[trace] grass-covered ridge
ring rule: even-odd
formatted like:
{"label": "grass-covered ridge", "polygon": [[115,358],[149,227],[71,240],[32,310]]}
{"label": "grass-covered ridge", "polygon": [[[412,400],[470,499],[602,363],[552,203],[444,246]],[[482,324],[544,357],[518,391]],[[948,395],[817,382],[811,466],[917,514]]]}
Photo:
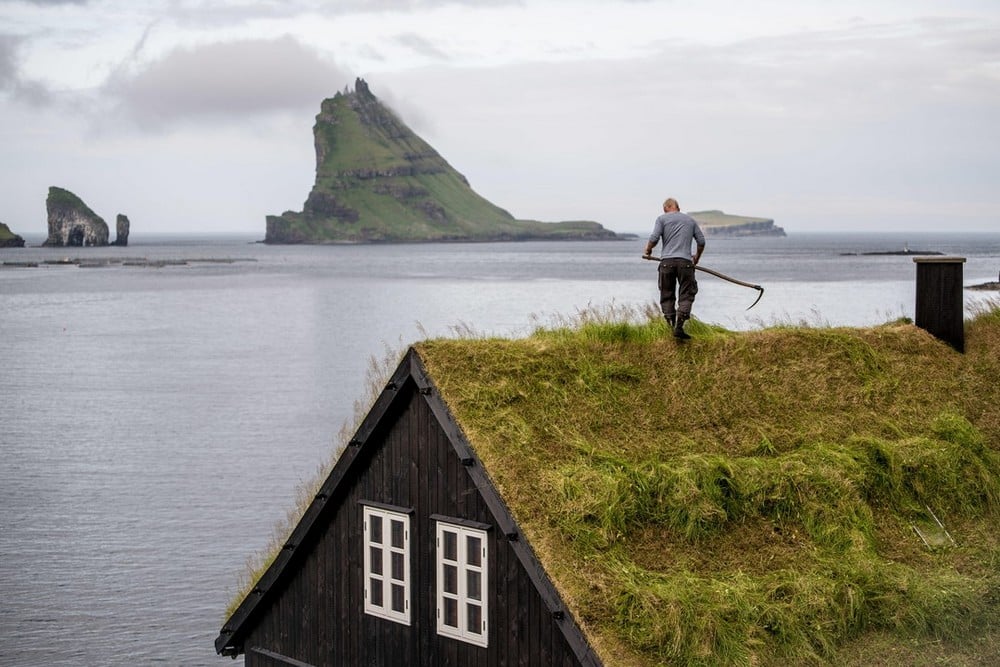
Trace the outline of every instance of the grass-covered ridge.
{"label": "grass-covered ridge", "polygon": [[772,222],[771,219],[760,217],[727,214],[719,210],[708,210],[702,211],[688,212],[700,225],[717,226],[726,226],[743,225],[749,223],[761,223]]}
{"label": "grass-covered ridge", "polygon": [[999,648],[993,630],[1000,619],[1000,538],[994,530],[1000,510],[1000,310],[994,306],[967,323],[967,352],[963,356],[911,324],[895,323],[866,329],[779,327],[738,334],[692,322],[693,340],[679,346],[655,317],[584,317],[572,325],[542,329],[522,340],[489,339],[433,340],[416,346],[433,379],[599,653],[608,665],[813,663],[833,660],[845,664],[911,664],[948,658],[952,664],[986,664]]}
{"label": "grass-covered ridge", "polygon": [[99,216],[76,195],[68,190],[54,186],[49,186],[48,193],[46,201],[47,209],[51,210],[64,209],[73,209],[78,211],[88,217],[104,222],[103,218]]}

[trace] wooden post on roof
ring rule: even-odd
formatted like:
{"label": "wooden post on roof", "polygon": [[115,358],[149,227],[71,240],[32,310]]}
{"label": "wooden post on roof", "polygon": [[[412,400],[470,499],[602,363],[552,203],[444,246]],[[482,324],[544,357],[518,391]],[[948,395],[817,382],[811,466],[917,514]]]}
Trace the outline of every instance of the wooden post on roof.
{"label": "wooden post on roof", "polygon": [[960,351],[964,353],[964,320],[963,265],[967,259],[963,257],[923,256],[913,258],[917,266],[916,277],[916,295],[915,324]]}

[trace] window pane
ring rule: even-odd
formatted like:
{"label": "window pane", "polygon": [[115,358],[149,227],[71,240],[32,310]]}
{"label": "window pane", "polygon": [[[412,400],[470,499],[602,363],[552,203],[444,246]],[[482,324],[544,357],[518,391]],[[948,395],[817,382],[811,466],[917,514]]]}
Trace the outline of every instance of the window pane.
{"label": "window pane", "polygon": [[370,542],[381,544],[382,542],[382,517],[375,515],[369,515]]}
{"label": "window pane", "polygon": [[446,560],[457,561],[457,534],[449,531],[444,531],[443,558]]}
{"label": "window pane", "polygon": [[467,564],[471,566],[479,566],[481,563],[481,540],[477,537],[468,536],[466,541],[467,547]]}
{"label": "window pane", "polygon": [[481,634],[482,615],[480,606],[472,604],[466,604],[467,614],[467,631],[476,634]]}
{"label": "window pane", "polygon": [[404,580],[404,558],[402,553],[394,552],[391,555],[391,578],[398,581]]}
{"label": "window pane", "polygon": [[481,600],[481,573],[476,571],[466,571],[467,585],[467,597],[477,601]]}
{"label": "window pane", "polygon": [[391,587],[391,600],[392,610],[398,612],[404,612],[404,586],[397,584],[393,584]]}
{"label": "window pane", "polygon": [[445,593],[456,594],[458,593],[458,587],[457,583],[458,577],[458,571],[457,567],[450,565],[444,565],[443,570],[443,590]]}
{"label": "window pane", "polygon": [[380,607],[384,605],[382,586],[382,582],[378,579],[374,578],[370,578],[369,584],[371,593],[371,597],[370,601],[372,605]]}
{"label": "window pane", "polygon": [[443,601],[444,605],[444,624],[450,627],[458,628],[458,608],[457,601],[452,599],[446,599]]}
{"label": "window pane", "polygon": [[371,573],[377,575],[383,575],[383,565],[382,563],[383,551],[378,547],[371,546],[370,548],[370,553]]}
{"label": "window pane", "polygon": [[391,530],[391,543],[392,547],[401,549],[404,545],[404,522],[397,520],[390,520]]}

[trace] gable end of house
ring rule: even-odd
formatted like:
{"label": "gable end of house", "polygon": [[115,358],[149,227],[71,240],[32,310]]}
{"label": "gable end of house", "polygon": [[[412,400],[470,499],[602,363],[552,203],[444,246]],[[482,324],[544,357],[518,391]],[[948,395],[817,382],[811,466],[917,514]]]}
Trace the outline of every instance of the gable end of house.
{"label": "gable end of house", "polygon": [[[441,660],[477,661],[494,652],[516,662],[518,658],[563,665],[601,665],[470,444],[436,388],[416,350],[408,350],[279,553],[223,627],[214,645],[221,655],[246,654],[246,664],[340,664],[438,664]],[[489,584],[482,602],[465,589],[456,599],[469,611],[482,604],[484,635],[442,632],[442,602],[454,606],[441,581],[451,564],[440,543],[441,532],[483,542],[483,579]],[[388,592],[403,588],[397,609],[380,616],[376,602],[395,606],[398,600],[383,602],[373,562],[381,563],[382,543],[373,561],[368,519],[381,524],[384,519],[408,538],[404,549],[385,543],[385,558],[406,563],[406,575],[385,584]],[[471,580],[478,572],[476,563],[464,563],[462,573]]]}

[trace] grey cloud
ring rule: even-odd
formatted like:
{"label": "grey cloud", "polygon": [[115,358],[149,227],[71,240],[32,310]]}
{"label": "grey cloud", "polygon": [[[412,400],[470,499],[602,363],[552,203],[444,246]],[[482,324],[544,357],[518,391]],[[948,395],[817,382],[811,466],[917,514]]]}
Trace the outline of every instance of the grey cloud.
{"label": "grey cloud", "polygon": [[[659,55],[650,60],[649,85],[659,85],[652,75],[655,68],[666,68],[671,88],[684,95],[688,106],[722,114],[729,112],[775,117],[792,116],[807,123],[836,117],[840,121],[862,121],[887,117],[893,113],[936,104],[950,104],[961,98],[967,101],[983,97],[983,91],[990,89],[989,73],[980,64],[996,59],[995,27],[963,22],[938,22],[933,30],[920,30],[920,25],[853,27],[849,30],[806,33],[756,39],[708,50],[664,46]],[[984,55],[983,50],[992,48],[993,52]]]}
{"label": "grey cloud", "polygon": [[[575,190],[547,192],[548,198],[575,201],[590,181],[607,190],[606,201],[629,202],[665,186],[684,195],[688,205],[727,207],[726,201],[737,201],[748,210],[770,211],[784,195],[804,202],[814,193],[850,194],[880,202],[905,201],[910,188],[959,201],[983,198],[981,183],[1000,174],[1000,163],[993,148],[1000,139],[1000,100],[995,91],[995,25],[938,24],[932,33],[915,26],[882,26],[765,38],[722,46],[663,43],[654,55],[632,60],[525,64],[487,69],[461,69],[443,66],[383,76],[376,83],[392,88],[406,119],[414,106],[432,121],[424,136],[479,188],[497,202],[524,199],[521,184],[558,170],[565,176],[581,165]],[[608,208],[607,220],[624,214]],[[514,168],[521,178],[508,178]]]}
{"label": "grey cloud", "polygon": [[319,102],[341,88],[350,79],[341,70],[292,38],[287,36],[273,40],[250,40],[211,44],[191,49],[178,49],[135,73],[117,74],[107,84],[105,92],[118,102],[120,110],[143,126],[156,126],[194,118],[237,116],[243,118],[253,114],[318,107]]}
{"label": "grey cloud", "polygon": [[255,19],[288,17],[311,13],[327,16],[340,16],[352,14],[390,12],[407,12],[454,5],[465,5],[476,8],[524,4],[521,0],[340,0],[333,2],[322,0],[298,0],[284,3],[263,2],[234,4],[214,2],[206,2],[190,5],[170,5],[169,16],[179,24],[196,25],[200,27],[234,25]]}
{"label": "grey cloud", "polygon": [[[472,7],[522,5],[523,0],[344,0],[336,3],[338,12],[348,11],[353,12],[360,11],[375,12],[399,10],[406,11],[453,5],[467,5]],[[321,3],[317,7],[329,6],[330,3]]]}
{"label": "grey cloud", "polygon": [[395,41],[420,55],[443,61],[449,60],[449,56],[435,46],[428,40],[415,33],[404,33],[396,36]]}
{"label": "grey cloud", "polygon": [[16,39],[7,35],[0,35],[0,90],[6,89],[14,84],[17,79],[17,69],[15,57]]}
{"label": "grey cloud", "polygon": [[80,5],[84,5],[89,4],[90,0],[0,0],[0,4],[4,4],[8,2],[21,1],[40,6]]}
{"label": "grey cloud", "polygon": [[16,101],[37,107],[47,104],[51,101],[52,95],[46,87],[38,82],[27,80],[22,78],[19,70],[17,48],[22,38],[15,36],[0,34],[0,92],[6,92]]}

